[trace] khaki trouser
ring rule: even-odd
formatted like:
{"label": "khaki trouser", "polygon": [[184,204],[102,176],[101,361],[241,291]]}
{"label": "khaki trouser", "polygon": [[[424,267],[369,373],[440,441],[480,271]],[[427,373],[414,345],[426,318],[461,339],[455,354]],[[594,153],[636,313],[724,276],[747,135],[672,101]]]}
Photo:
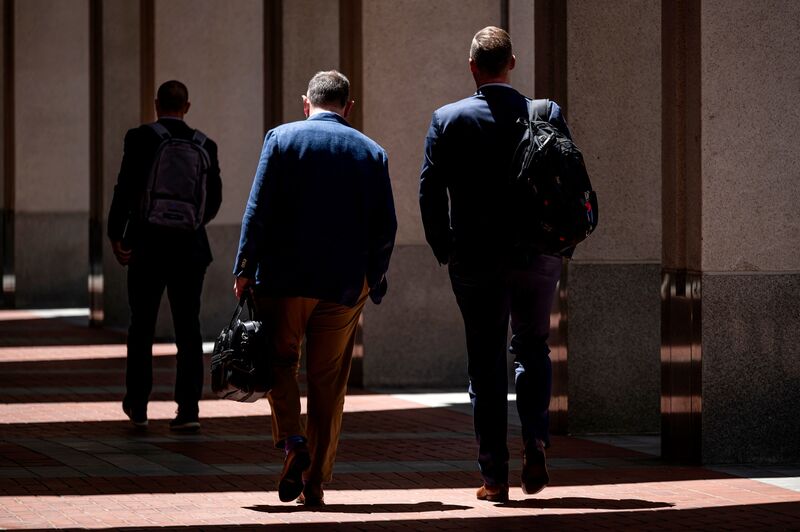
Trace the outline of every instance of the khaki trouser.
{"label": "khaki trouser", "polygon": [[[308,482],[315,483],[330,482],[341,428],[344,402],[351,363],[357,323],[368,294],[366,283],[361,295],[354,308],[315,299],[296,297],[271,297],[257,296],[256,306],[260,318],[265,325],[274,349],[273,367],[274,375],[274,386],[267,396],[272,410],[272,437],[276,447],[282,448],[286,437],[297,435],[307,438],[312,463],[303,478]],[[301,419],[300,391],[297,380],[299,372],[302,339],[306,336],[307,419]]]}

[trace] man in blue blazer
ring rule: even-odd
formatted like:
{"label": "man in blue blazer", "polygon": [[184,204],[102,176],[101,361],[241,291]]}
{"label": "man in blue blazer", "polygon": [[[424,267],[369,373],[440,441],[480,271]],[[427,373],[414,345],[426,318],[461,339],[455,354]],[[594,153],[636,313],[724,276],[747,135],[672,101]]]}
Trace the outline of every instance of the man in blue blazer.
{"label": "man in blue blazer", "polygon": [[[478,90],[474,95],[435,110],[425,142],[425,154],[420,177],[420,206],[426,238],[440,264],[448,264],[452,286],[465,323],[468,362],[469,392],[473,407],[475,432],[479,448],[478,461],[484,484],[477,492],[478,500],[503,501],[508,499],[507,394],[507,335],[510,316],[512,335],[509,351],[514,355],[517,406],[523,433],[522,492],[530,494],[540,491],[549,481],[543,450],[549,445],[548,412],[551,389],[551,365],[548,345],[549,315],[561,268],[561,257],[536,254],[518,245],[516,215],[520,208],[509,178],[513,153],[524,131],[517,119],[528,117],[528,99],[510,86],[510,72],[516,64],[509,35],[501,28],[487,27],[475,34],[471,45],[469,65]],[[569,136],[569,131],[555,102],[550,105],[549,121]]]}
{"label": "man in blue blazer", "polygon": [[[386,276],[397,227],[386,152],[376,143],[350,126],[345,119],[352,107],[347,77],[336,71],[318,72],[310,81],[303,103],[307,120],[286,124],[268,131],[243,219],[238,255],[234,267],[235,282],[234,289],[237,298],[254,283],[257,314],[268,330],[275,381],[268,397],[272,410],[272,432],[274,444],[286,453],[278,489],[282,502],[298,499],[306,505],[323,505],[323,483],[330,482],[339,434],[356,328],[367,295],[378,304],[387,290]],[[300,418],[300,393],[297,381],[301,342],[306,336],[307,424]]]}

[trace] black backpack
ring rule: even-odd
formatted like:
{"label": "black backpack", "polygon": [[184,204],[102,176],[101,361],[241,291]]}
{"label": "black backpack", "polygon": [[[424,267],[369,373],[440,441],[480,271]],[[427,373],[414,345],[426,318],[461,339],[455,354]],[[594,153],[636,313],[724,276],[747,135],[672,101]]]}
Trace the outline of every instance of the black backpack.
{"label": "black backpack", "polygon": [[570,250],[593,232],[598,223],[598,207],[596,194],[592,188],[581,152],[567,135],[547,121],[550,101],[543,99],[530,101],[528,105],[529,114],[528,119],[519,119],[525,130],[514,154],[511,170],[511,177],[516,205],[515,233],[517,245],[540,253],[555,254],[570,254]]}
{"label": "black backpack", "polygon": [[156,122],[147,125],[161,137],[161,143],[157,149],[139,210],[143,220],[152,225],[182,230],[197,230],[202,223],[205,209],[207,176],[210,165],[210,158],[204,147],[207,138],[200,130],[195,130],[193,138],[189,140],[173,137],[165,126]]}
{"label": "black backpack", "polygon": [[[253,319],[252,312],[253,306],[251,296],[247,292],[240,300],[227,327],[222,330],[215,343],[211,361],[211,388],[219,397],[240,402],[254,402],[265,395],[272,387],[272,374],[269,362],[268,345],[262,323]],[[250,320],[243,321],[239,319],[246,301],[250,314]]]}

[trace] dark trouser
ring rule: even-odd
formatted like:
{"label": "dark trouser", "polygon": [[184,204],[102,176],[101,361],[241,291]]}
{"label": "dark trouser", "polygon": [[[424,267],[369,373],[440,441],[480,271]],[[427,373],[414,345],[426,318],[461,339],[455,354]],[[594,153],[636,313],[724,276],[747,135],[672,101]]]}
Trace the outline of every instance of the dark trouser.
{"label": "dark trouser", "polygon": [[198,414],[198,402],[202,393],[204,371],[202,355],[202,340],[199,318],[201,293],[206,267],[189,264],[170,264],[168,259],[159,260],[142,258],[132,262],[128,268],[128,294],[131,317],[127,345],[126,395],[122,403],[136,409],[145,409],[152,389],[152,347],[157,316],[162,295],[166,287],[171,310],[177,347],[177,362],[174,398],[181,413],[192,416]]}
{"label": "dark trouser", "polygon": [[478,461],[484,481],[490,485],[508,483],[507,410],[507,395],[508,385],[506,352],[509,316],[511,320],[512,339],[509,350],[515,357],[515,379],[518,413],[521,421],[524,443],[536,438],[549,444],[548,413],[551,391],[552,371],[547,342],[550,324],[550,313],[562,263],[561,257],[539,255],[526,268],[494,267],[476,267],[462,263],[452,264],[449,269],[452,285],[465,325],[468,360],[469,392],[473,407],[475,432],[479,447]]}

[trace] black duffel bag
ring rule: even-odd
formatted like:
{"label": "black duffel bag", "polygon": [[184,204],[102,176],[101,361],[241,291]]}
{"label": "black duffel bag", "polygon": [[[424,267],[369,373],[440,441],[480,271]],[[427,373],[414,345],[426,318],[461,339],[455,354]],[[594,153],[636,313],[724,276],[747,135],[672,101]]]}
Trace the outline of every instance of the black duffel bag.
{"label": "black duffel bag", "polygon": [[[250,295],[247,291],[241,298],[234,312],[228,327],[222,330],[215,343],[211,361],[211,389],[221,398],[242,402],[254,402],[265,395],[272,387],[272,373],[270,368],[266,335],[261,322],[253,319],[253,303]],[[247,303],[251,319],[243,322],[239,319],[245,303]]]}

